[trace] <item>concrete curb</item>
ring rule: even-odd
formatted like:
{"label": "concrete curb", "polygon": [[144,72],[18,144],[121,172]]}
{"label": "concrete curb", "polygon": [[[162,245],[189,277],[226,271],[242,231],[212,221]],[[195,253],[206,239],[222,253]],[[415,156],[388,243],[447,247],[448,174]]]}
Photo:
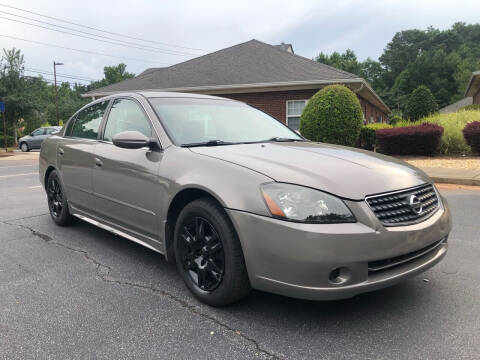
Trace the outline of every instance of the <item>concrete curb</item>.
{"label": "concrete curb", "polygon": [[421,168],[434,182],[439,183],[444,183],[461,185],[476,186],[480,186],[480,169],[462,169],[440,168]]}
{"label": "concrete curb", "polygon": [[443,177],[439,177],[431,176],[430,178],[436,183],[454,184],[458,185],[479,186],[480,186],[480,179],[463,179],[457,178]]}

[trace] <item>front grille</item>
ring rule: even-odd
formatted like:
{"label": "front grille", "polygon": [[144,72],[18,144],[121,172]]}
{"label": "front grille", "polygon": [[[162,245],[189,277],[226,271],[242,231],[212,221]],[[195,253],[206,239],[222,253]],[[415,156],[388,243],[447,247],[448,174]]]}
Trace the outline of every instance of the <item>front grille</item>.
{"label": "front grille", "polygon": [[380,260],[368,262],[368,272],[375,272],[387,269],[408,262],[426,255],[432,252],[443,243],[447,239],[443,239],[428,246],[413,252],[408,253],[403,255],[387,259]]}
{"label": "front grille", "polygon": [[[432,184],[426,184],[417,187],[390,193],[368,196],[365,199],[371,209],[382,223],[387,226],[395,226],[406,225],[420,222],[431,216],[438,208],[439,202],[437,193]],[[414,204],[410,204],[413,200]]]}

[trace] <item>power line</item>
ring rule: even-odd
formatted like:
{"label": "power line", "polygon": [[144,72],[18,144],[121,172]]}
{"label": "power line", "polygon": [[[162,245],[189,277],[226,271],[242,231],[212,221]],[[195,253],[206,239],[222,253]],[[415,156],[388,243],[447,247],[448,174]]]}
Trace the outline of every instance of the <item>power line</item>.
{"label": "power line", "polygon": [[4,4],[0,4],[1,6],[13,9],[35,15],[73,25],[81,27],[100,32],[106,33],[111,35],[120,36],[131,39],[150,43],[167,46],[181,48],[190,50],[194,50],[207,52],[208,50],[201,49],[197,48],[187,47],[179,45],[166,43],[134,37],[127,35],[109,31],[102,29],[84,25],[66,20],[42,14],[32,11]]}
{"label": "power line", "polygon": [[[74,75],[62,74],[57,73],[56,76],[59,77],[67,78],[76,80],[89,81],[87,82],[95,81],[97,80],[89,78],[78,77]],[[39,74],[48,75],[55,75],[53,74],[55,73],[42,70],[35,69],[25,68],[25,71]]]}
{"label": "power line", "polygon": [[16,40],[24,41],[45,46],[53,47],[62,49],[91,54],[109,57],[121,59],[126,60],[142,62],[149,63],[153,63],[167,65],[172,65],[170,64],[153,61],[134,58],[118,56],[109,54],[96,52],[87,50],[77,49],[48,43],[25,39],[17,37],[6,35],[0,34],[0,37],[8,38]]}
{"label": "power line", "polygon": [[[99,79],[94,79],[92,78],[79,76],[70,74],[66,74],[62,73],[61,74],[57,73],[57,76],[66,76],[74,78],[83,79],[89,81],[96,81]],[[54,75],[54,73],[50,71],[41,69],[29,68],[25,68],[25,70],[30,71],[41,73],[44,73],[50,75]]]}
{"label": "power line", "polygon": [[[34,19],[14,14],[8,12],[0,11],[2,13],[18,17],[64,29],[75,31],[84,34],[92,35],[90,36],[86,36],[52,28],[47,26],[39,25],[16,19],[0,16],[0,19],[4,19],[10,21],[45,29],[88,39],[112,44],[126,47],[140,49],[140,50],[156,52],[169,55],[184,56],[198,56],[198,54],[179,52],[166,49],[162,49],[146,45],[138,44],[126,41],[94,34],[87,32],[82,31],[67,27],[61,26],[55,24]],[[91,36],[97,37],[102,38],[100,39],[91,37]],[[103,40],[104,39],[115,40],[113,41]]]}
{"label": "power line", "polygon": [[[70,85],[78,84],[83,85],[89,85],[87,84],[83,84],[78,82],[72,83],[68,81],[65,81],[57,79],[57,83],[66,83]],[[42,77],[41,79],[46,82],[50,83],[54,83],[55,81],[54,79],[50,79]],[[26,78],[33,79],[38,79],[38,77],[25,75],[24,77]]]}

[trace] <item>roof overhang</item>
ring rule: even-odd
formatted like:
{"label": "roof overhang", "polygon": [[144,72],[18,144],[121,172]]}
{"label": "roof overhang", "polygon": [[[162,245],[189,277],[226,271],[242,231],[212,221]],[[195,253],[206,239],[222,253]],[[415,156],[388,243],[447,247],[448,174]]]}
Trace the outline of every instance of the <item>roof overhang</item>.
{"label": "roof overhang", "polygon": [[473,72],[465,92],[464,97],[470,97],[475,95],[480,89],[480,71],[477,71]]}
{"label": "roof overhang", "polygon": [[159,88],[145,89],[131,89],[123,91],[101,91],[95,92],[95,90],[80,96],[87,97],[97,98],[124,92],[145,91],[180,92],[214,95],[240,93],[267,92],[276,91],[299,90],[320,88],[332,84],[342,84],[348,86],[353,91],[369,102],[384,110],[387,113],[391,112],[389,108],[381,99],[364,79],[360,78],[354,78],[350,79],[316,80],[266,83],[235,84],[229,85],[198,86],[192,87]]}

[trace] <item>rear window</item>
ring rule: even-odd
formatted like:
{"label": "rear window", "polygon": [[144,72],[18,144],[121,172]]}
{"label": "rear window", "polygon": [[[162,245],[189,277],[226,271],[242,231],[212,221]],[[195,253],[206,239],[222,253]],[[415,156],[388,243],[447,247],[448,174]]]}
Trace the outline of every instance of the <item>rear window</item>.
{"label": "rear window", "polygon": [[96,139],[98,134],[99,127],[108,105],[108,101],[104,101],[92,105],[86,108],[78,113],[74,122],[72,130],[70,135],[68,135],[69,128],[67,128],[67,136],[79,138],[92,139]]}

